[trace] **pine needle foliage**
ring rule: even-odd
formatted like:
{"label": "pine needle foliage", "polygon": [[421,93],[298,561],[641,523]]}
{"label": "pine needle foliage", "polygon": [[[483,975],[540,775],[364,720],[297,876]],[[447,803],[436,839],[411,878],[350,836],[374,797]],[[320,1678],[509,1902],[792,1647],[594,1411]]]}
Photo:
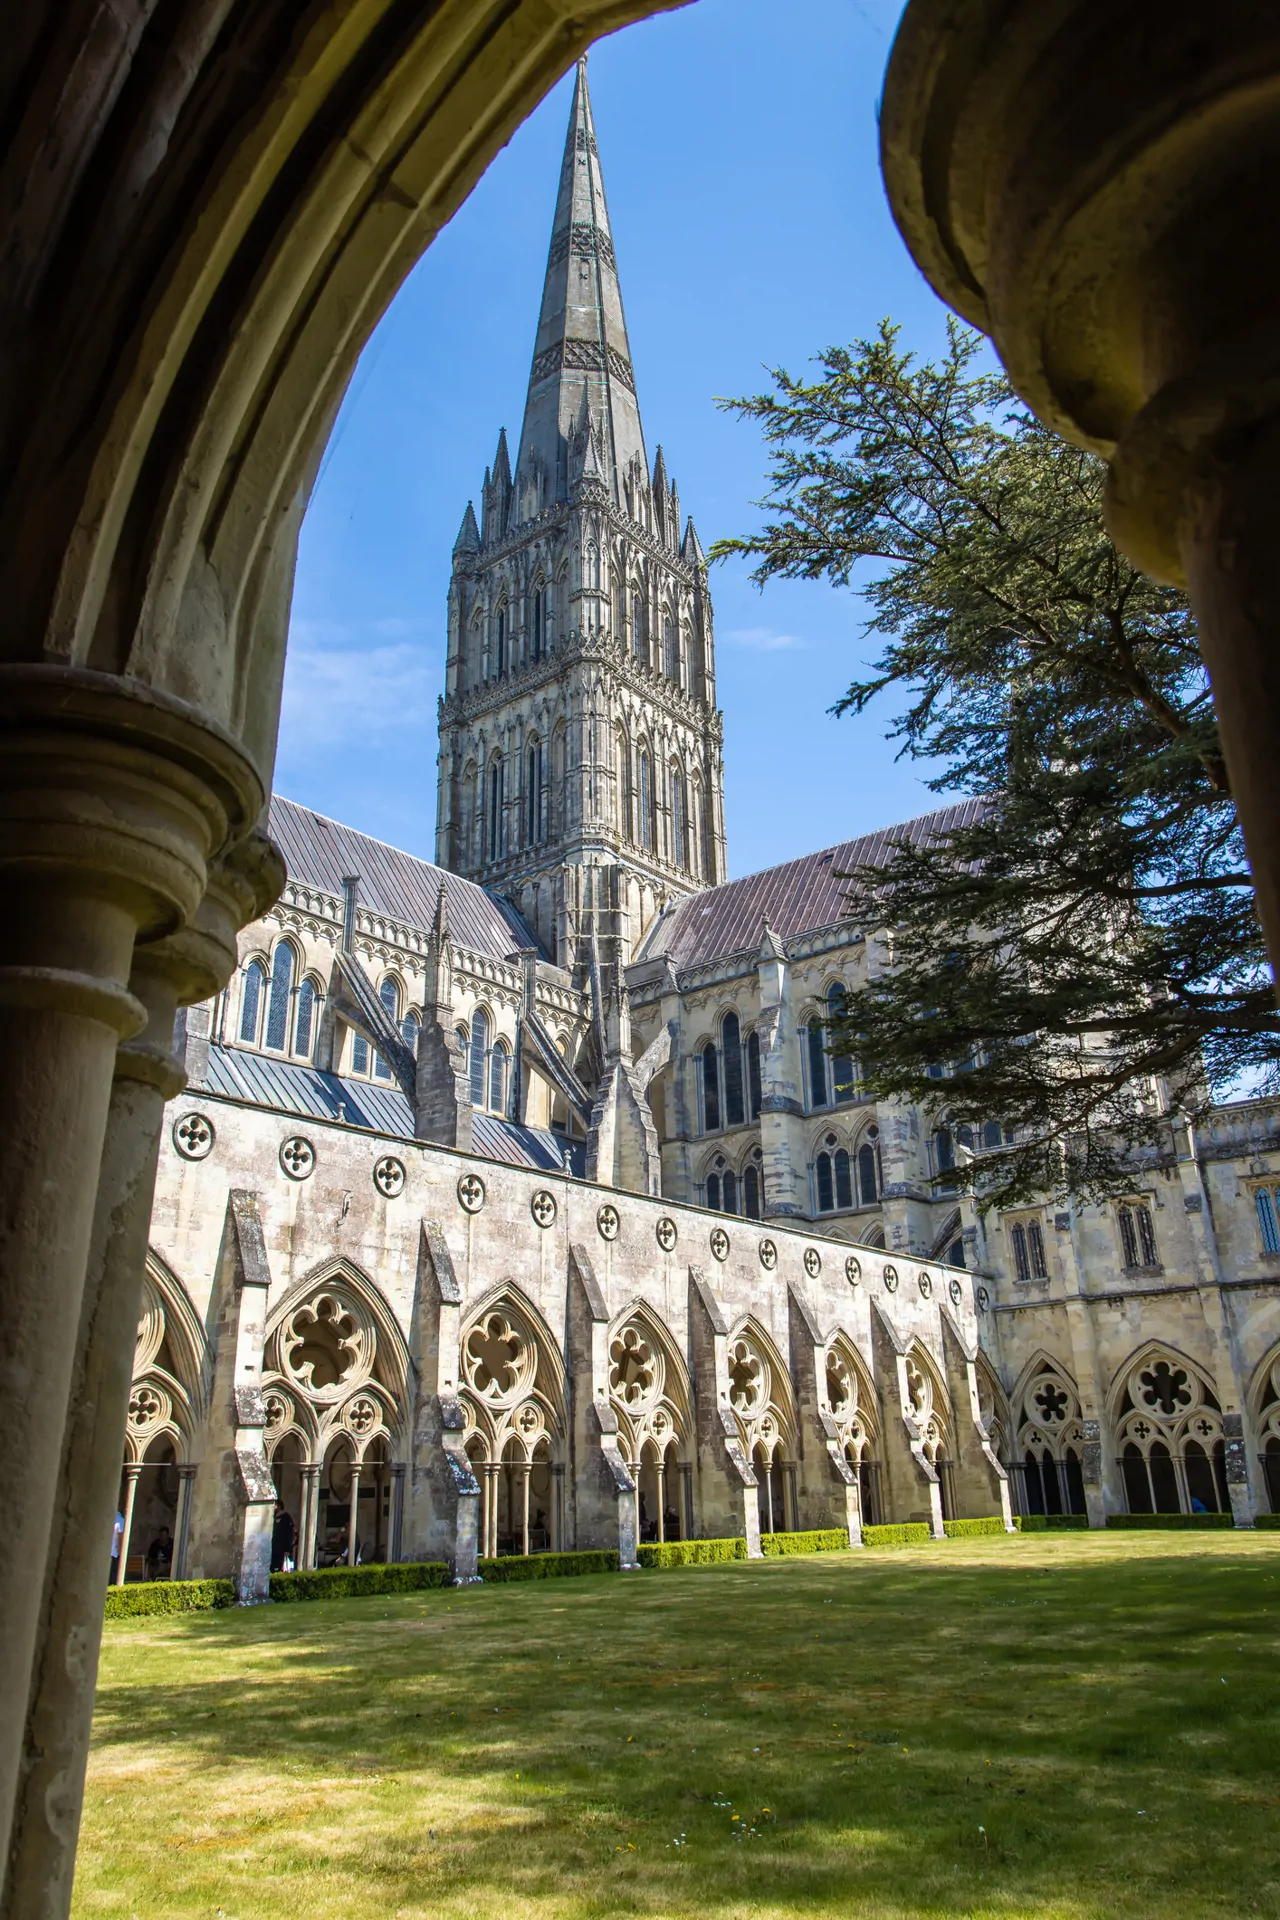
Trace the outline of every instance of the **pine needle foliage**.
{"label": "pine needle foliage", "polygon": [[959,1145],[959,1167],[945,1181],[971,1185],[985,1209],[1046,1193],[1097,1199],[1132,1186],[1135,1166],[1168,1152],[1170,1109],[1199,1114],[1215,1091],[1247,1074],[1261,1090],[1277,1082],[1280,1026],[1241,835],[1187,599],[1134,570],[1109,540],[1102,517],[1104,463],[1051,434],[1021,407],[1002,375],[982,369],[980,337],[953,321],[939,361],[918,363],[886,320],[874,338],[822,353],[811,381],[774,369],[773,392],[720,403],[761,426],[772,464],[761,532],[717,543],[711,557],[749,556],[758,585],[777,578],[822,579],[863,593],[881,655],[834,709],[855,716],[890,689],[905,701],[891,731],[905,755],[941,763],[934,790],[980,799],[976,820],[911,845],[900,839],[888,867],[847,875],[864,920],[882,929],[882,964],[830,1025],[830,1050],[856,1054],[868,1094],[918,1102]]}

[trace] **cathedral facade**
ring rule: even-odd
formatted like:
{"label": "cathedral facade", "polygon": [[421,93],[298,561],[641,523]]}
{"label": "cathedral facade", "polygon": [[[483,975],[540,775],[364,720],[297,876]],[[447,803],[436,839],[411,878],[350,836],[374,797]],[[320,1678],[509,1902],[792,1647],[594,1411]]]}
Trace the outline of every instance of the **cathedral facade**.
{"label": "cathedral facade", "polygon": [[831,1000],[885,962],[880,928],[837,874],[876,860],[892,833],[931,831],[948,811],[733,881],[727,878],[712,612],[704,556],[660,451],[646,451],[584,65],[574,93],[520,443],[513,466],[505,435],[453,548],[433,865],[277,797],[267,823],[289,870],[281,900],[240,936],[240,968],[223,995],[180,1018],[189,1085],[166,1114],[123,1471],[121,1580],[145,1572],[153,1539],[170,1530],[175,1574],[235,1576],[245,1598],[264,1592],[278,1501],[299,1563],[443,1557],[465,1579],[487,1555],[606,1545],[631,1562],[638,1539],[721,1535],[838,1526],[856,1543],[864,1522],[1028,1513],[1223,1512],[1242,1525],[1280,1506],[1280,1109],[1263,1100],[1222,1107],[1199,1129],[1171,1114],[1168,1151],[1120,1202],[979,1216],[951,1177],[969,1141],[911,1106],[866,1100],[853,1063],[826,1050]]}

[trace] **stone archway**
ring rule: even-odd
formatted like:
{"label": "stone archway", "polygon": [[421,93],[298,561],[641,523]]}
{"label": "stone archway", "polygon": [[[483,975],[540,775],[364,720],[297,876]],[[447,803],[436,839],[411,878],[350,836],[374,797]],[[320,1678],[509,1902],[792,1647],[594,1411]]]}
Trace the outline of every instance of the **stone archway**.
{"label": "stone archway", "polygon": [[[9,748],[0,796],[6,932],[0,948],[0,1164],[9,1249],[0,1278],[0,1321],[30,1360],[11,1385],[7,1417],[24,1435],[30,1465],[9,1507],[9,1550],[0,1579],[0,1846],[7,1903],[64,1911],[70,1899],[74,1821],[48,1811],[78,1797],[91,1707],[93,1661],[67,1662],[69,1644],[98,1641],[104,1571],[88,1574],[113,1491],[91,1463],[114,1453],[123,1408],[163,1100],[182,1084],[170,1057],[176,1006],[216,993],[234,966],[234,934],[279,892],[283,867],[256,827],[271,774],[296,536],[321,451],[359,353],[396,288],[504,141],[592,37],[660,9],[661,0],[388,0],[266,0],[236,12],[223,0],[111,8],[36,0],[12,21],[4,58],[9,135],[0,169],[0,202],[8,211],[0,287],[12,375],[0,436],[0,572],[8,621],[0,695]],[[62,1474],[93,1491],[91,1525],[54,1523]],[[90,1383],[75,1348],[81,1324],[91,1329]],[[109,1225],[90,1258],[95,1208]]]}

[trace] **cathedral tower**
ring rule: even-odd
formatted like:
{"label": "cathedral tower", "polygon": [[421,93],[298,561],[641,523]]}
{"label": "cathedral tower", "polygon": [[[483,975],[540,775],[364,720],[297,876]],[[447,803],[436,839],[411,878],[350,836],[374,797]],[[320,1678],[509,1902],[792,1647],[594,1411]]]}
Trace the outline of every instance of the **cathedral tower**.
{"label": "cathedral tower", "polygon": [[679,496],[658,447],[651,470],[642,428],[583,60],[577,73],[520,442],[513,472],[504,429],[483,483],[480,521],[469,503],[453,552],[446,687],[441,707],[436,861],[511,898],[559,964],[577,970],[593,955],[624,965],[663,902],[725,879],[721,714],[716,710],[712,618],[706,563],[691,519],[681,531]]}

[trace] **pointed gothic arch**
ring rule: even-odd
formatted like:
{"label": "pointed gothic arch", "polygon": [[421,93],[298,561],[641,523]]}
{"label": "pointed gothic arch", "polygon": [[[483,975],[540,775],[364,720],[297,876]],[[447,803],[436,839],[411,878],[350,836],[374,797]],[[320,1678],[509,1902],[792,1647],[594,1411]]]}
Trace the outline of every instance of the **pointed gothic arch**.
{"label": "pointed gothic arch", "polygon": [[1154,1338],[1140,1345],[1117,1370],[1107,1394],[1110,1429],[1115,1438],[1117,1458],[1130,1512],[1163,1512],[1230,1511],[1225,1434],[1216,1386],[1208,1369],[1168,1343]]}

